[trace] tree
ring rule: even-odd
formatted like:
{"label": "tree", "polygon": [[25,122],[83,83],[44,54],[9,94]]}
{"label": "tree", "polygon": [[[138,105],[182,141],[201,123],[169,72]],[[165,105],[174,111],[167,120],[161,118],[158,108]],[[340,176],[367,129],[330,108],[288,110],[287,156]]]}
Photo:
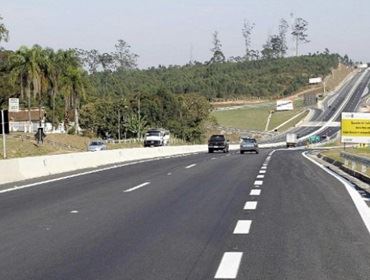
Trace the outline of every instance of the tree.
{"label": "tree", "polygon": [[288,49],[286,37],[287,31],[288,33],[289,26],[288,22],[283,18],[280,20],[279,29],[279,35],[278,33],[281,42],[280,51],[280,56],[283,57],[286,53]]}
{"label": "tree", "polygon": [[269,36],[266,43],[263,46],[262,54],[263,58],[268,59],[277,58],[281,57],[282,52],[283,54],[284,48],[283,41],[279,35],[272,35],[274,36]]}
{"label": "tree", "polygon": [[1,22],[3,19],[0,15],[0,42],[3,41],[8,42],[9,36],[9,32],[5,25]]}
{"label": "tree", "polygon": [[296,18],[292,27],[292,31],[291,34],[292,34],[295,41],[296,52],[296,56],[298,56],[298,48],[300,43],[306,43],[311,42],[307,39],[308,35],[307,33],[308,27],[307,29],[308,23],[308,22],[302,18]]}
{"label": "tree", "polygon": [[116,69],[114,62],[114,59],[112,55],[108,53],[104,53],[98,56],[99,60],[99,61],[102,66],[103,70],[106,71],[112,71]]}
{"label": "tree", "polygon": [[245,49],[245,60],[247,60],[247,61],[251,59],[251,52],[250,48],[251,44],[251,35],[253,30],[255,26],[255,24],[248,21],[244,20],[242,31],[243,39],[244,37]]}
{"label": "tree", "polygon": [[94,49],[90,50],[76,49],[74,49],[85,69],[87,69],[90,74],[93,74],[97,72],[100,64],[101,64],[101,59],[100,57],[101,55],[98,50]]}
{"label": "tree", "polygon": [[80,132],[79,119],[79,110],[81,98],[85,97],[87,82],[84,72],[79,63],[78,58],[74,51],[70,50],[67,54],[66,52],[67,65],[65,71],[61,80],[62,84],[62,90],[64,91],[65,107],[66,116],[65,121],[66,123],[68,120],[68,110],[71,105],[74,111],[75,134],[78,134]]}
{"label": "tree", "polygon": [[123,69],[127,70],[128,69],[132,69],[137,67],[137,58],[140,57],[136,54],[131,52],[130,50],[131,46],[127,44],[124,40],[120,39],[119,39],[117,43],[116,45],[115,43],[115,52],[112,53],[112,56],[116,65],[116,69],[122,70]]}
{"label": "tree", "polygon": [[145,116],[142,117],[140,114],[131,113],[128,119],[127,128],[131,133],[136,134],[136,136],[139,140],[140,139],[144,132],[147,126],[147,121]]}
{"label": "tree", "polygon": [[20,80],[21,94],[21,99],[23,99],[23,89],[25,92],[27,97],[29,125],[31,125],[31,89],[33,92],[33,97],[35,98],[39,91],[40,84],[39,82],[41,70],[39,65],[38,50],[36,47],[30,48],[22,45],[10,58],[10,65],[9,69],[12,76]]}
{"label": "tree", "polygon": [[213,34],[213,47],[211,50],[211,51],[213,54],[210,63],[214,63],[225,62],[225,57],[221,49],[222,47],[222,45],[218,37],[218,33],[216,30]]}

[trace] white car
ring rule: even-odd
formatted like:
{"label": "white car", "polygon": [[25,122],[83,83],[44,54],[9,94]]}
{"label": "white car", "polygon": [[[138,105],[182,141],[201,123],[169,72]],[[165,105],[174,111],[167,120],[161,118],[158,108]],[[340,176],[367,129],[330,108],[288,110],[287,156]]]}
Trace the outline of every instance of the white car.
{"label": "white car", "polygon": [[88,147],[88,151],[93,151],[91,152],[106,150],[107,148],[106,144],[103,141],[99,140],[94,140],[92,141],[91,141]]}

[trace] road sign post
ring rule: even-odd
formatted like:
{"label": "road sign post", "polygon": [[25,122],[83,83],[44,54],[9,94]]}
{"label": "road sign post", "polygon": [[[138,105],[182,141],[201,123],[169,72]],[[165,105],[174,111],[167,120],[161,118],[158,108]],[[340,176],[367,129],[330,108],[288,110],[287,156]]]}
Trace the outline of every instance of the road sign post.
{"label": "road sign post", "polygon": [[1,110],[1,124],[2,132],[1,130],[3,137],[3,156],[5,160],[7,156],[6,153],[6,141],[5,124],[5,119],[4,110]]}

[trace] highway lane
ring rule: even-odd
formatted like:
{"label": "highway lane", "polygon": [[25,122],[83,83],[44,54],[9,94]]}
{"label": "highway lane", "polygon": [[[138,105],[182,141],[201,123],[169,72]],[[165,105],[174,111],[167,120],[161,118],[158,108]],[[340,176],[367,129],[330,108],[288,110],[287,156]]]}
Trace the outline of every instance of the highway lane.
{"label": "highway lane", "polygon": [[[236,273],[236,279],[365,279],[369,275],[370,245],[369,235],[350,198],[341,184],[294,151],[279,151],[268,157],[269,150],[261,150],[260,155],[231,153],[200,154],[184,157],[159,160],[132,165],[7,193],[0,194],[0,279],[214,279],[215,275]],[[222,264],[223,256],[233,262],[225,269]],[[238,263],[238,256],[226,253],[239,253],[241,257]]]}
{"label": "highway lane", "polygon": [[[356,89],[352,97],[344,107],[342,111],[343,112],[356,112],[361,100],[362,95],[367,86],[368,86],[370,78],[370,72],[368,72],[364,78],[360,83]],[[320,133],[317,135],[323,136],[327,136],[332,137],[341,129],[338,127],[329,127]],[[334,121],[339,122],[341,121],[341,115],[340,113]],[[340,106],[337,104],[333,106]]]}
{"label": "highway lane", "polygon": [[[345,100],[349,93],[354,87],[361,76],[363,72],[359,72],[361,73],[356,74],[353,78],[343,85],[343,86],[332,100],[333,100],[330,105],[330,108],[327,108],[318,115],[316,111],[311,121],[329,121],[334,115],[338,109]],[[341,112],[348,112],[355,111],[360,101],[362,94],[369,82],[370,78],[370,73],[367,73],[360,83],[357,87],[354,93],[346,105]],[[291,130],[292,133],[296,133],[300,135],[300,137],[310,134],[314,132],[320,128],[320,125],[315,127],[305,127],[301,128],[299,127]],[[326,135],[330,137],[334,136],[340,129],[336,127],[329,127],[322,132],[318,133],[318,135],[322,136]],[[285,134],[272,138],[263,142],[269,143],[285,141]],[[339,116],[333,121],[340,121],[340,113]]]}
{"label": "highway lane", "polygon": [[238,279],[369,279],[370,271],[370,239],[369,234],[362,221],[347,192],[341,183],[307,160],[302,158],[300,152],[293,152],[282,151],[275,153],[269,166],[262,187],[262,195],[258,203],[258,210],[248,214],[240,213],[240,218],[252,219],[254,223],[249,236],[243,241],[245,256],[238,275]]}
{"label": "highway lane", "polygon": [[[197,268],[197,264],[202,263],[208,266],[207,273],[214,271],[221,253],[219,244],[223,242],[224,236],[229,234],[229,227],[240,204],[248,194],[248,185],[252,184],[267,151],[263,151],[258,155],[231,155],[220,153],[195,155],[182,158],[166,159],[124,167],[12,192],[0,194],[0,240],[0,279],[184,279]],[[145,182],[151,183],[130,193],[126,191]]]}

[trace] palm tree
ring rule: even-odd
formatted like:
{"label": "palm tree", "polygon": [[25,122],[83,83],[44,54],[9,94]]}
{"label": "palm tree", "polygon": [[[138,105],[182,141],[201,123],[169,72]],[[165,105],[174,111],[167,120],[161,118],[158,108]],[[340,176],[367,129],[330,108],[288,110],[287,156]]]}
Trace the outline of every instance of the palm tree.
{"label": "palm tree", "polygon": [[48,91],[49,85],[49,80],[51,64],[49,56],[49,52],[48,52],[36,44],[32,49],[35,55],[35,59],[38,66],[38,75],[34,79],[33,85],[34,89],[34,98],[38,97],[39,113],[39,124],[41,128],[42,122],[42,117],[41,113],[42,101],[44,94]]}
{"label": "palm tree", "polygon": [[31,112],[30,114],[31,106],[31,88],[33,91],[35,97],[35,91],[37,94],[38,88],[38,83],[40,70],[39,66],[37,62],[37,53],[35,48],[31,49],[25,46],[21,46],[10,58],[10,70],[13,76],[20,78],[21,82],[21,93],[25,91],[28,102],[28,109],[29,125],[31,125]]}
{"label": "palm tree", "polygon": [[81,68],[77,57],[73,51],[68,51],[65,54],[65,58],[68,58],[67,62],[67,66],[61,80],[62,88],[64,93],[65,103],[65,111],[68,115],[68,109],[72,106],[74,113],[75,130],[75,134],[79,133],[80,130],[79,125],[79,111],[80,101],[85,95],[85,91],[87,84],[85,75],[85,71]]}
{"label": "palm tree", "polygon": [[50,85],[50,94],[52,105],[52,122],[54,127],[56,124],[55,110],[56,108],[56,98],[59,94],[61,80],[63,72],[65,72],[66,64],[64,58],[65,53],[63,50],[59,50],[55,53],[53,49],[48,48],[44,51],[46,52],[49,59],[49,65],[48,78]]}

